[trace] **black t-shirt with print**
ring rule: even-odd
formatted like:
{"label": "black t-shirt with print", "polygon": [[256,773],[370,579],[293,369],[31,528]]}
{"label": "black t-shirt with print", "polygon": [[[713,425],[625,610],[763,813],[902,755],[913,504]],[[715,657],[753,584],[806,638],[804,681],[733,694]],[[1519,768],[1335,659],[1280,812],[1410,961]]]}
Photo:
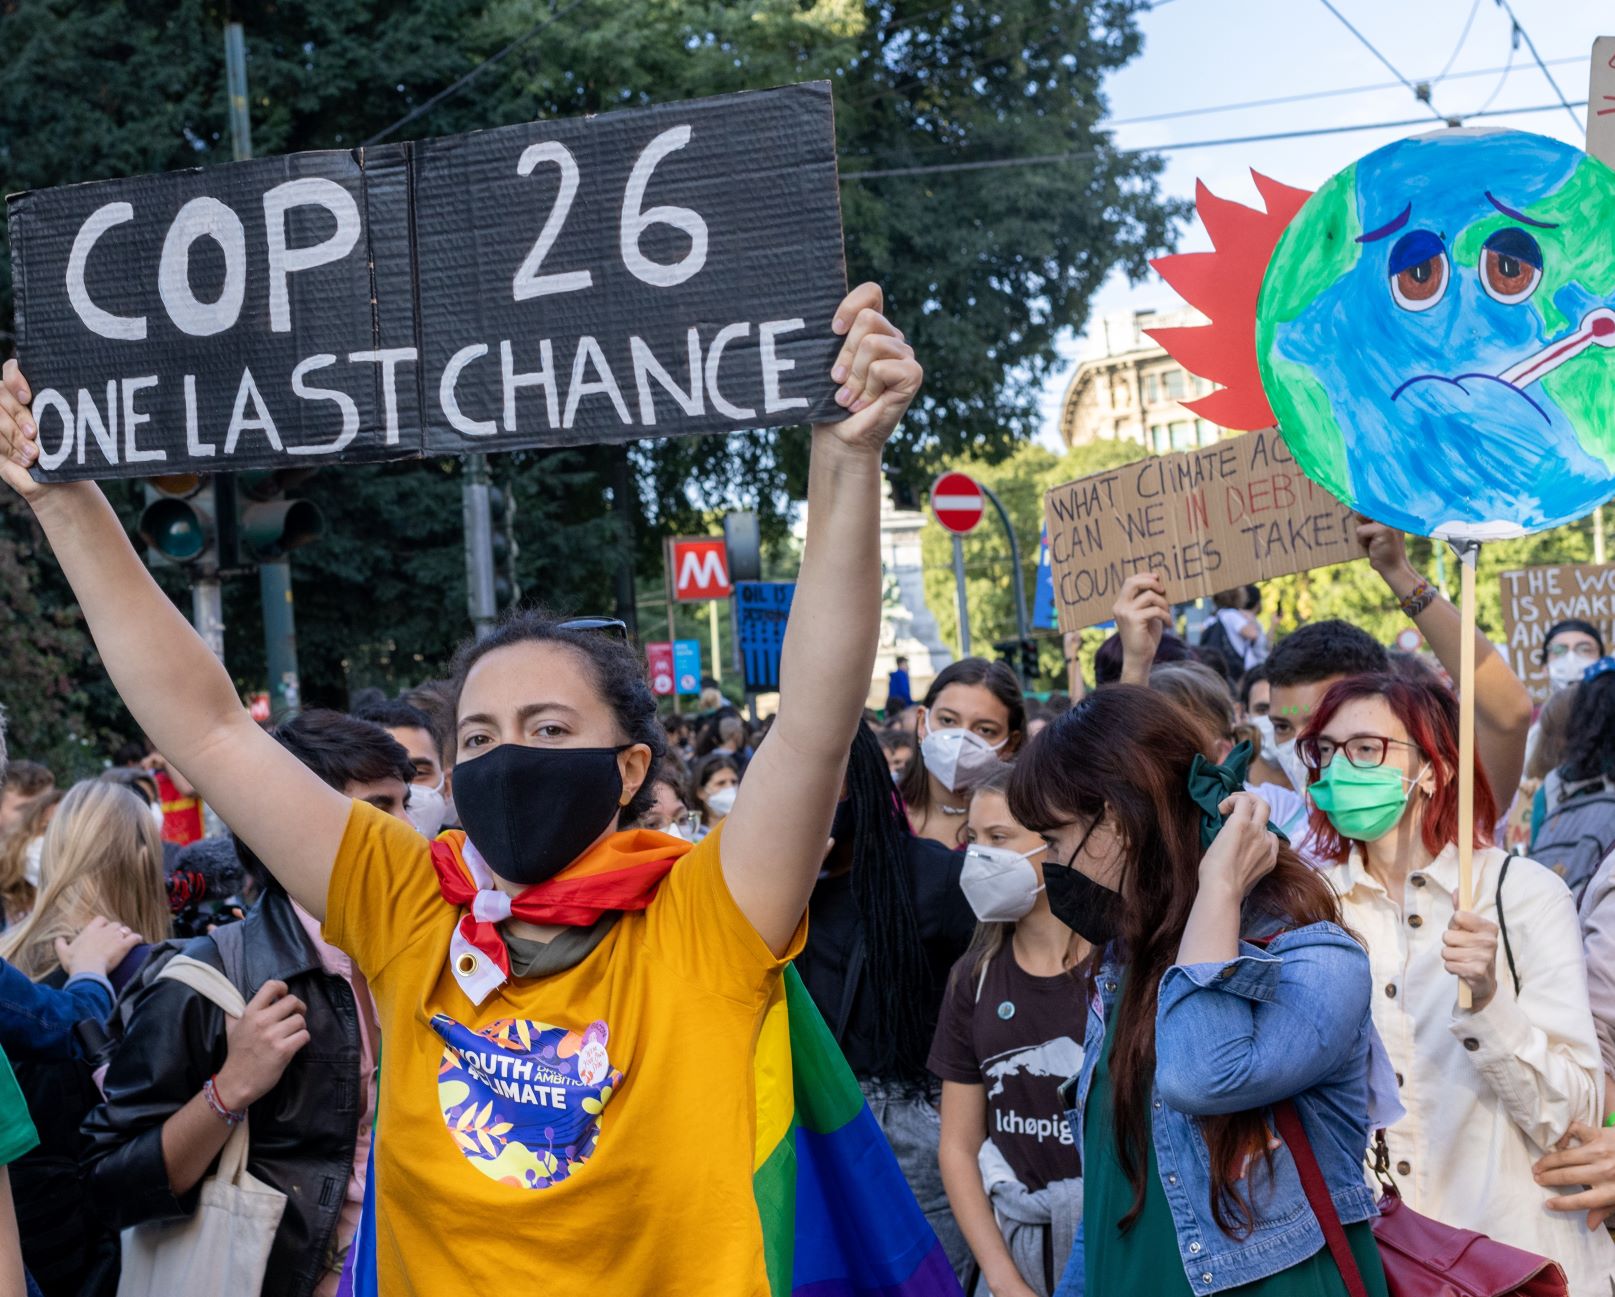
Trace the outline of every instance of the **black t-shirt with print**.
{"label": "black t-shirt with print", "polygon": [[1078,978],[1070,973],[1040,978],[1021,969],[1008,941],[987,965],[984,979],[974,968],[975,957],[961,959],[954,968],[928,1062],[929,1069],[943,1081],[986,1085],[987,1132],[1021,1183],[1032,1191],[1079,1174],[1080,1158],[1061,1108],[1057,1087],[1080,1069],[1086,1012]]}

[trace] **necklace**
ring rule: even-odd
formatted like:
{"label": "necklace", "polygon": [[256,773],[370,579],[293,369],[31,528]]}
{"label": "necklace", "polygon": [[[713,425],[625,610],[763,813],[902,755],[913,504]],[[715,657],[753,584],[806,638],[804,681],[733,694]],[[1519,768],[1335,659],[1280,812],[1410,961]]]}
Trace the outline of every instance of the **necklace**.
{"label": "necklace", "polygon": [[943,803],[939,803],[939,808],[944,814],[954,816],[961,816],[967,814],[969,807],[954,807]]}

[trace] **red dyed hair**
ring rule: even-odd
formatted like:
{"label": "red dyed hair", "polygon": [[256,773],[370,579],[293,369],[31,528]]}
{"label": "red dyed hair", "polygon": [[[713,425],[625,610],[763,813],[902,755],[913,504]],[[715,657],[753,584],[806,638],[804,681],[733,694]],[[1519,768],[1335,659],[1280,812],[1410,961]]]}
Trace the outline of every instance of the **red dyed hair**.
{"label": "red dyed hair", "polygon": [[[1435,855],[1458,839],[1458,752],[1459,704],[1452,692],[1442,685],[1416,682],[1390,674],[1370,674],[1343,679],[1328,690],[1307,726],[1303,736],[1317,736],[1345,704],[1370,697],[1385,701],[1425,760],[1432,764],[1438,781],[1425,809],[1420,832],[1426,849]],[[1489,842],[1499,815],[1496,800],[1483,766],[1477,759],[1474,772],[1474,840],[1477,846]],[[1311,814],[1311,828],[1318,855],[1340,863],[1349,858],[1350,842],[1342,838],[1323,813],[1315,808]]]}

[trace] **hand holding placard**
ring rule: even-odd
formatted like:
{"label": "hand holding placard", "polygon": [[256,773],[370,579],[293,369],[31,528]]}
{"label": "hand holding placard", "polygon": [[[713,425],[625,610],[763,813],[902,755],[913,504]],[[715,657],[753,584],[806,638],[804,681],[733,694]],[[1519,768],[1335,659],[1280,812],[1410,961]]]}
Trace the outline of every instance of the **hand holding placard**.
{"label": "hand holding placard", "polygon": [[1165,583],[1159,573],[1151,571],[1128,577],[1113,609],[1113,615],[1122,644],[1124,657],[1120,683],[1148,686],[1150,672],[1164,634],[1172,625],[1173,617]]}

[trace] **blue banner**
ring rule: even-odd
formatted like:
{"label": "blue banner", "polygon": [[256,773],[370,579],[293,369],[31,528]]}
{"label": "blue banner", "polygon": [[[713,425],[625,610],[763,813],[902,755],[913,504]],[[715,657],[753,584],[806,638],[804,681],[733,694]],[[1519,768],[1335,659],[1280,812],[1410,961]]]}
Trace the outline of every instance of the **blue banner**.
{"label": "blue banner", "polygon": [[700,645],[698,640],[678,640],[673,642],[674,677],[677,695],[695,696],[701,692],[701,664]]}
{"label": "blue banner", "polygon": [[796,587],[795,582],[737,582],[736,587],[736,625],[746,691],[752,694],[779,690],[780,657],[790,610]]}
{"label": "blue banner", "polygon": [[1054,600],[1052,573],[1046,527],[1040,534],[1039,555],[1035,583],[1035,599],[1033,617],[1033,628],[1040,630],[1058,630],[1058,623]]}

